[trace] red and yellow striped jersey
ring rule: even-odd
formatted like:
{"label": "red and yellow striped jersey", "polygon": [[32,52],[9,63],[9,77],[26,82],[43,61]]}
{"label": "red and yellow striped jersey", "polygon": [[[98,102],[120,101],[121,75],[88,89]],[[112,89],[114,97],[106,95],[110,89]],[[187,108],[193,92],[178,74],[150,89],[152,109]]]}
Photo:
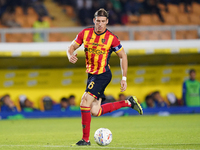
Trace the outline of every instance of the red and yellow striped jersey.
{"label": "red and yellow striped jersey", "polygon": [[79,45],[84,44],[84,48],[86,59],[86,72],[92,74],[100,74],[105,72],[110,69],[109,66],[109,62],[110,56],[113,51],[117,53],[121,51],[122,50],[122,46],[120,43],[120,42],[116,36],[107,29],[102,34],[98,34],[94,31],[94,27],[89,27],[91,28],[86,28],[81,31],[76,37],[74,41]]}

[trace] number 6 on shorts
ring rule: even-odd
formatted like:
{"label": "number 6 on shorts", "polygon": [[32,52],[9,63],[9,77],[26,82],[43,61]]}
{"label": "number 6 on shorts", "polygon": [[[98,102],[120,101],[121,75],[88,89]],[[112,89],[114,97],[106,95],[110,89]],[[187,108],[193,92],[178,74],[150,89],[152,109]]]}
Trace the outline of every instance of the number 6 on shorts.
{"label": "number 6 on shorts", "polygon": [[88,89],[92,89],[95,83],[93,81],[88,85]]}

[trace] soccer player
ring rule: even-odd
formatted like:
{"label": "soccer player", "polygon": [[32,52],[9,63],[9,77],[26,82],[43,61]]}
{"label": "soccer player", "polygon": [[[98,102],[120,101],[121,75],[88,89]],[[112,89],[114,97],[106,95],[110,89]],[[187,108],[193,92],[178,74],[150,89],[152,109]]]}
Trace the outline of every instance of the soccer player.
{"label": "soccer player", "polygon": [[76,63],[78,59],[76,54],[74,52],[83,42],[86,59],[86,71],[88,74],[87,86],[85,91],[82,97],[80,106],[82,119],[82,129],[83,135],[81,140],[75,144],[79,146],[90,145],[89,137],[90,133],[90,129],[91,115],[96,116],[100,116],[106,113],[119,109],[123,107],[131,107],[136,110],[142,115],[143,113],[142,109],[140,105],[137,101],[136,97],[130,97],[126,100],[110,103],[108,103],[101,105],[101,102],[105,100],[104,90],[107,86],[111,80],[112,75],[110,70],[109,61],[111,53],[114,52],[119,56],[122,70],[121,91],[122,92],[126,90],[127,86],[126,80],[128,63],[127,62],[127,56],[121,44],[117,37],[106,28],[106,26],[108,23],[108,13],[105,9],[100,9],[95,12],[93,21],[94,23],[94,27],[86,28],[81,31],[76,37],[67,50],[67,55],[70,63]]}

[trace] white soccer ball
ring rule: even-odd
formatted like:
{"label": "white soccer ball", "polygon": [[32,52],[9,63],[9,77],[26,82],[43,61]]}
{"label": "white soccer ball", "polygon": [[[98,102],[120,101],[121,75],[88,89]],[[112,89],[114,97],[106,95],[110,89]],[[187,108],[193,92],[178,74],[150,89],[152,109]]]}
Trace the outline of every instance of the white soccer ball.
{"label": "white soccer ball", "polygon": [[97,129],[94,135],[94,138],[96,143],[101,146],[105,146],[111,143],[112,139],[112,134],[110,130],[106,128],[101,128]]}

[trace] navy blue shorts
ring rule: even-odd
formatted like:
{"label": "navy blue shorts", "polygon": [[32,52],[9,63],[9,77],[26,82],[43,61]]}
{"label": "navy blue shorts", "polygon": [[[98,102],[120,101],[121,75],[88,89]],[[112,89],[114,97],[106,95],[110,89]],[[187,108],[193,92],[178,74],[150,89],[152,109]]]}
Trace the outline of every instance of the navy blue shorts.
{"label": "navy blue shorts", "polygon": [[92,74],[88,74],[87,86],[85,92],[89,93],[91,95],[97,99],[102,98],[102,102],[105,98],[104,91],[107,86],[110,82],[112,77],[111,71],[109,70],[101,74],[95,75]]}

